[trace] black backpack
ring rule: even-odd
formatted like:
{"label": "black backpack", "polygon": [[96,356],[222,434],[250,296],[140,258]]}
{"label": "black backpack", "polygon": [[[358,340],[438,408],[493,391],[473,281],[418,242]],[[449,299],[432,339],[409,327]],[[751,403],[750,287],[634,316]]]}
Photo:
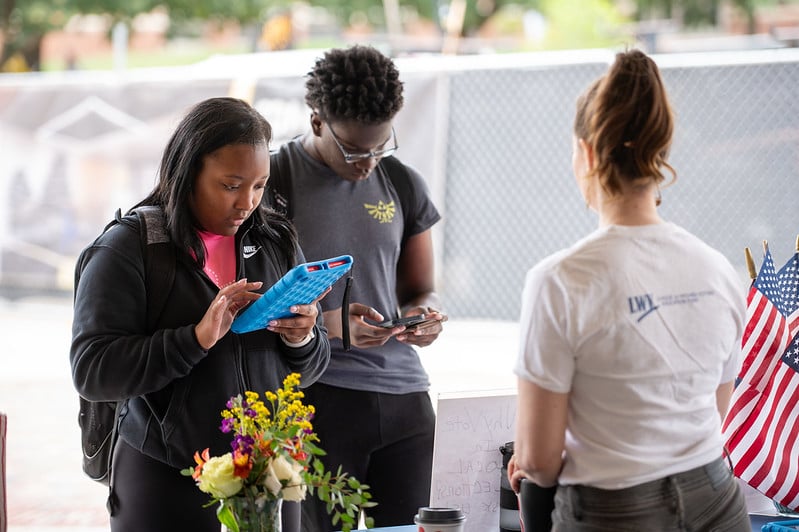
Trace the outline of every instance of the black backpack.
{"label": "black backpack", "polygon": [[[160,316],[174,280],[175,270],[175,253],[165,226],[163,210],[156,206],[145,206],[134,209],[139,221],[139,230],[145,267],[145,281],[147,297],[147,321],[149,330],[154,330],[155,324]],[[80,396],[78,423],[81,430],[81,444],[83,453],[82,466],[83,470],[90,478],[110,487],[113,450],[117,440],[117,432],[120,414],[126,406],[126,402],[101,402],[89,401]],[[104,228],[103,232],[120,223],[132,228],[132,224],[123,219],[119,209],[115,215],[115,219]],[[81,253],[76,265],[75,284],[76,289],[78,284],[85,260],[84,253]]]}

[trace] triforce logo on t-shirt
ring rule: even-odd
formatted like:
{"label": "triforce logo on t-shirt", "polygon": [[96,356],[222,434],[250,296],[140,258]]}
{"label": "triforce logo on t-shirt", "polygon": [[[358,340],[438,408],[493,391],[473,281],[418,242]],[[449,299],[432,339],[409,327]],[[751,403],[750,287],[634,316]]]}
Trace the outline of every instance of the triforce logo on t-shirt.
{"label": "triforce logo on t-shirt", "polygon": [[394,201],[386,203],[381,200],[376,205],[365,203],[364,206],[370,216],[379,221],[379,223],[391,223],[395,214],[396,210]]}

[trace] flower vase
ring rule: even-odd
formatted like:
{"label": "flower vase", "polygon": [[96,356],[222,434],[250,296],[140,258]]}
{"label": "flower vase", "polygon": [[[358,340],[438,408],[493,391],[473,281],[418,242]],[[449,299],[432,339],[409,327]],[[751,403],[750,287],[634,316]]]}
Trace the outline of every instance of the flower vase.
{"label": "flower vase", "polygon": [[[227,499],[225,503],[231,511],[238,526],[238,532],[281,532],[281,514],[280,510],[282,499],[272,499],[258,498],[251,496],[240,496]],[[222,532],[236,532],[227,527],[223,525]]]}

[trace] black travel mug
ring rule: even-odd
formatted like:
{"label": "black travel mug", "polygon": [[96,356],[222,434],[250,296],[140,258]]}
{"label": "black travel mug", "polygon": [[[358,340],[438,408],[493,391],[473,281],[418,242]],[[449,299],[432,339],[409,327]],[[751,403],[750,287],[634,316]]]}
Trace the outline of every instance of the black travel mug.
{"label": "black travel mug", "polygon": [[508,464],[514,452],[514,441],[503,444],[499,449],[502,454],[502,463],[500,483],[499,527],[499,532],[516,532],[521,531],[521,527],[518,498],[511,488],[508,478]]}
{"label": "black travel mug", "polygon": [[554,509],[554,503],[557,486],[544,488],[527,479],[522,479],[519,492],[520,510],[523,527],[524,532],[549,532],[552,527],[552,520],[551,516]]}

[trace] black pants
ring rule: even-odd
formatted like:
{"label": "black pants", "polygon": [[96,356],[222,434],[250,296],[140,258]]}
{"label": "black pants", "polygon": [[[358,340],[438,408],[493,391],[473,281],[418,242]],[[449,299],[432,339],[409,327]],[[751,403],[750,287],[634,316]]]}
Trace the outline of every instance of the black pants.
{"label": "black pants", "polygon": [[209,495],[200,491],[192,477],[182,476],[179,470],[144,455],[120,439],[116,446],[113,461],[113,489],[110,495],[111,532],[140,532],[146,530],[150,532],[171,532],[175,530],[191,530],[195,532],[220,532],[221,526],[215,515],[216,507],[202,508],[209,500]]}
{"label": "black pants", "polygon": [[[316,383],[305,391],[306,402],[315,406],[314,429],[320,439],[319,446],[328,453],[321,458],[327,469],[335,472],[340,464],[344,472],[369,485],[376,507],[368,510],[368,515],[374,519],[376,528],[411,524],[419,507],[429,505],[435,420],[433,408],[427,392],[398,395],[350,390]],[[314,496],[308,495],[302,505],[302,532],[331,532],[342,527],[332,525],[324,505]]]}

